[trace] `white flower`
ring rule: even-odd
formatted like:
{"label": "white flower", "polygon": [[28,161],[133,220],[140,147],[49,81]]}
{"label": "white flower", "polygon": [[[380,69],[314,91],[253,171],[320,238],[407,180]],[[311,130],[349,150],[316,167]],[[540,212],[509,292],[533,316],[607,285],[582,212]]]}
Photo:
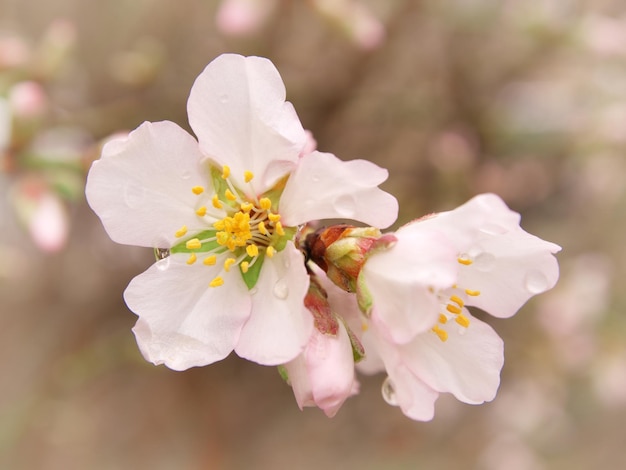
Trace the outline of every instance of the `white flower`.
{"label": "white flower", "polygon": [[171,254],[132,280],[124,295],[127,304],[139,317],[134,330],[141,351],[148,360],[179,370],[209,364],[227,356],[233,349],[239,356],[264,364],[283,364],[300,355],[312,334],[312,317],[302,303],[309,284],[303,256],[292,242],[297,226],[311,220],[326,218],[351,218],[386,228],[396,219],[397,200],[376,187],[387,178],[387,171],[365,161],[342,162],[331,154],[316,152],[300,155],[308,140],[291,104],[285,101],[285,89],[277,70],[268,59],[227,54],[212,61],[195,81],[188,102],[189,121],[199,141],[171,122],[144,123],[126,138],[110,141],[103,149],[102,158],[90,168],[86,191],[89,203],[115,242],[170,250]]}

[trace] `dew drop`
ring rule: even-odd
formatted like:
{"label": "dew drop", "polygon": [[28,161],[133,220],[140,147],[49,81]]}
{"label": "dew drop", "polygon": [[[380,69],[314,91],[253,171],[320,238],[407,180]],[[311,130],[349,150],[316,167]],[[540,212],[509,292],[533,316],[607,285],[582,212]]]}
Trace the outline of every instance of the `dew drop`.
{"label": "dew drop", "polygon": [[253,287],[253,288],[249,290],[249,294],[251,295],[255,295],[258,291],[258,288],[257,287]]}
{"label": "dew drop", "polygon": [[170,264],[170,260],[169,256],[167,257],[162,259],[156,262],[155,264],[158,270],[163,271],[164,271],[168,269]]}
{"label": "dew drop", "polygon": [[394,406],[398,406],[397,395],[390,378],[388,376],[384,381],[382,385],[381,392],[384,400],[390,405]]}
{"label": "dew drop", "polygon": [[500,225],[494,224],[488,224],[480,228],[480,232],[491,235],[501,235],[505,234],[509,232],[509,229]]}
{"label": "dew drop", "polygon": [[186,170],[181,173],[181,177],[183,180],[187,180],[191,178],[191,172],[187,170]]}
{"label": "dew drop", "polygon": [[333,206],[338,213],[343,217],[350,218],[354,217],[356,210],[356,201],[352,195],[344,195],[339,197],[334,201]]}
{"label": "dew drop", "polygon": [[524,285],[527,291],[532,294],[538,294],[543,292],[547,290],[549,285],[548,279],[546,277],[541,271],[537,270],[530,270],[526,275],[524,279]]}
{"label": "dew drop", "polygon": [[319,182],[320,180],[320,176],[317,174],[315,173],[311,175],[311,181],[315,182]]}
{"label": "dew drop", "polygon": [[229,100],[229,95],[227,94],[224,94],[220,95],[219,99],[221,103],[227,103]]}
{"label": "dew drop", "polygon": [[285,269],[287,269],[289,268],[291,263],[290,262],[290,258],[287,256],[286,255],[283,259],[283,265]]}
{"label": "dew drop", "polygon": [[137,186],[133,184],[127,184],[124,190],[124,199],[129,208],[135,208],[143,202],[145,194],[145,190],[141,187]]}
{"label": "dew drop", "polygon": [[287,298],[289,293],[289,288],[287,283],[285,279],[279,279],[274,286],[273,291],[274,296],[278,298],[283,300]]}
{"label": "dew drop", "polygon": [[492,253],[482,252],[474,257],[474,263],[473,265],[477,270],[485,272],[490,271],[494,268],[495,264],[495,257]]}

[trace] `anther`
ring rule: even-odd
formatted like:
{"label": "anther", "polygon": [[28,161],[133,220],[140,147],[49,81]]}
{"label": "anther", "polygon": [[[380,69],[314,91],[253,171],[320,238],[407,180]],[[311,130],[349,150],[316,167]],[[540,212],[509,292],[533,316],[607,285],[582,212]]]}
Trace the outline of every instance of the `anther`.
{"label": "anther", "polygon": [[223,167],[222,179],[227,179],[230,175],[230,170],[229,166],[225,165]]}
{"label": "anther", "polygon": [[242,203],[240,207],[242,212],[248,213],[253,209],[254,205],[251,203]]}
{"label": "anther", "polygon": [[259,204],[262,210],[268,210],[270,209],[272,204],[270,199],[266,197],[259,199]]}
{"label": "anther", "polygon": [[237,198],[238,197],[229,190],[231,189],[226,189],[225,194],[226,198],[230,200],[231,201],[235,201]]}
{"label": "anther", "polygon": [[273,246],[268,246],[266,249],[266,255],[270,258],[272,258],[276,252],[276,251]]}
{"label": "anther", "polygon": [[247,184],[248,183],[254,178],[254,174],[250,171],[244,171],[244,180]]}
{"label": "anther", "polygon": [[209,256],[203,260],[203,264],[207,266],[211,266],[216,264],[216,255],[213,255]]}
{"label": "anther", "polygon": [[215,208],[220,209],[224,208],[222,203],[219,199],[217,195],[218,194],[214,194],[212,198],[212,204]]}
{"label": "anther", "polygon": [[246,248],[246,253],[249,255],[247,256],[253,257],[258,256],[258,247],[255,245],[247,245]]}
{"label": "anther", "polygon": [[455,295],[452,295],[450,298],[451,301],[455,303],[460,307],[462,308],[464,305],[464,303],[462,299]]}
{"label": "anther", "polygon": [[463,327],[467,328],[470,324],[470,322],[468,318],[462,314],[459,314],[455,319],[456,322]]}
{"label": "anther", "polygon": [[465,289],[465,293],[469,296],[478,296],[480,295],[480,291],[476,290]]}
{"label": "anther", "polygon": [[430,330],[432,331],[436,334],[442,342],[445,342],[448,338],[448,333],[444,330],[443,330],[436,325]]}
{"label": "anther", "polygon": [[197,259],[197,257],[195,253],[191,253],[191,254],[187,260],[186,263],[189,265],[191,265],[195,263]]}
{"label": "anther", "polygon": [[187,233],[187,229],[188,230],[186,225],[183,225],[180,229],[175,232],[175,236],[178,238],[182,237]]}
{"label": "anther", "polygon": [[224,280],[219,276],[215,278],[209,283],[210,288],[211,287],[218,287],[223,285],[224,284]]}
{"label": "anther", "polygon": [[446,305],[446,310],[447,310],[451,313],[455,314],[459,314],[463,311],[458,306],[450,304]]}
{"label": "anther", "polygon": [[276,222],[275,225],[275,230],[277,234],[281,236],[285,235],[285,233],[281,223],[280,222]]}
{"label": "anther", "polygon": [[269,220],[274,223],[278,222],[281,218],[281,215],[279,214],[271,213],[271,211],[268,215]]}
{"label": "anther", "polygon": [[240,267],[243,274],[247,273],[249,268],[249,263],[245,261],[240,263]]}
{"label": "anther", "polygon": [[196,214],[201,217],[205,216],[207,211],[207,209],[204,205],[196,210]]}
{"label": "anther", "polygon": [[224,262],[224,270],[227,272],[229,272],[230,268],[236,263],[236,259],[234,258],[227,258]]}
{"label": "anther", "polygon": [[198,238],[194,238],[189,240],[186,242],[186,248],[192,250],[198,249],[201,248],[202,245],[199,239]]}
{"label": "anther", "polygon": [[260,223],[259,221],[258,228],[259,232],[263,235],[267,235],[268,233],[268,231],[263,221],[261,221]]}
{"label": "anther", "polygon": [[467,266],[472,264],[474,262],[470,259],[466,258],[458,258],[457,260],[459,263]]}
{"label": "anther", "polygon": [[204,192],[204,188],[201,186],[196,186],[192,187],[192,192],[197,195],[198,195]]}
{"label": "anther", "polygon": [[446,316],[443,314],[439,314],[438,321],[438,322],[442,324],[446,324],[448,320]]}

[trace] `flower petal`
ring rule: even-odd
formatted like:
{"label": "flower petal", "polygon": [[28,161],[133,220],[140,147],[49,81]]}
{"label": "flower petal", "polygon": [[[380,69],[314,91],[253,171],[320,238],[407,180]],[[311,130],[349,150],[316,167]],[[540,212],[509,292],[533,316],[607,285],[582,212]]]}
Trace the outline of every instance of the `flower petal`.
{"label": "flower petal", "polygon": [[295,164],[306,141],[306,135],[291,103],[285,101],[285,87],[277,70],[268,59],[257,57],[245,57],[234,54],[224,54],[212,61],[197,78],[191,90],[187,106],[190,124],[198,138],[203,152],[218,163],[231,167],[231,177],[239,188],[251,187],[244,183],[244,171],[251,171],[257,176],[253,181],[255,193],[260,194],[272,187],[276,180],[286,173],[284,164]]}
{"label": "flower petal", "polygon": [[458,267],[455,250],[439,232],[421,229],[420,224],[409,224],[396,232],[397,243],[388,250],[373,254],[366,262],[361,272],[373,301],[372,320],[391,341],[400,344],[408,342],[418,334],[428,330],[436,323],[439,312],[439,300],[435,290],[447,288],[455,283]]}
{"label": "flower petal", "polygon": [[304,298],[308,289],[309,279],[304,264],[302,254],[290,241],[284,250],[275,254],[273,258],[266,258],[257,283],[251,297],[252,301],[252,313],[242,330],[235,351],[239,356],[264,365],[277,365],[289,362],[302,352],[310,337],[313,327],[313,317],[304,306]]}
{"label": "flower petal", "polygon": [[286,225],[295,226],[313,220],[339,218],[352,219],[380,228],[386,228],[397,219],[398,205],[396,198],[376,187],[387,179],[389,172],[366,160],[341,161],[333,155],[316,151],[302,157],[297,167],[291,175],[280,200],[280,211]]}
{"label": "flower petal", "polygon": [[170,247],[175,239],[174,232],[185,224],[191,230],[198,230],[204,225],[194,211],[197,199],[190,189],[196,185],[205,186],[209,184],[205,169],[200,163],[201,157],[196,140],[175,124],[165,121],[155,123],[145,122],[125,139],[115,139],[105,144],[101,159],[93,163],[87,179],[86,194],[90,206],[101,219],[106,231],[113,240],[119,243],[151,247]]}
{"label": "flower petal", "polygon": [[442,342],[436,334],[428,332],[418,336],[410,343],[401,347],[401,354],[408,368],[430,387],[439,392],[451,392],[458,400],[471,404],[478,404],[491,400],[495,397],[500,381],[500,374],[504,361],[502,340],[489,325],[471,316],[465,308],[463,313],[471,321],[467,329],[451,322],[442,327],[448,332],[448,339]]}
{"label": "flower petal", "polygon": [[134,330],[140,350],[147,360],[156,364],[164,364],[173,370],[182,370],[196,366],[203,366],[221,360],[231,352],[238,340],[241,328],[250,315],[251,301],[247,289],[239,273],[233,273],[226,277],[224,285],[216,288],[208,287],[208,283],[219,273],[222,265],[208,267],[199,262],[191,266],[186,264],[184,255],[175,254],[156,263],[143,273],[133,279],[124,293],[124,298],[129,308],[140,317]]}

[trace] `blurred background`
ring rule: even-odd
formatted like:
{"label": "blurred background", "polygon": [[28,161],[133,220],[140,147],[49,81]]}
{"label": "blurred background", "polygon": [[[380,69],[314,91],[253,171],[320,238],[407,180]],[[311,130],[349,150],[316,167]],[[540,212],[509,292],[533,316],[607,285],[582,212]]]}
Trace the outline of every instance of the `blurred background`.
{"label": "blurred background", "polygon": [[[180,0],[106,0],[0,0],[0,468],[13,469],[417,469],[471,468],[489,470],[626,468],[626,292],[624,288],[626,205],[626,4],[619,0]],[[506,362],[497,400],[482,406],[463,405],[447,395],[439,400],[435,419],[429,423],[412,422],[380,398],[381,377],[362,377],[361,394],[349,400],[332,420],[316,409],[301,411],[274,367],[261,367],[232,356],[210,367],[177,372],[148,364],[141,358],[130,330],[136,320],[121,298],[128,281],[154,262],[151,250],[113,244],[82,195],[86,173],[104,139],[116,132],[132,130],[143,121],[173,120],[187,129],[186,100],[193,81],[207,63],[222,52],[267,56],[277,65],[304,126],[315,134],[319,149],[346,159],[365,158],[391,170],[384,187],[401,201],[399,224],[429,212],[451,209],[479,192],[495,192],[521,214],[524,229],[563,246],[560,281],[555,289],[534,299],[511,320],[489,320],[505,341]]]}

